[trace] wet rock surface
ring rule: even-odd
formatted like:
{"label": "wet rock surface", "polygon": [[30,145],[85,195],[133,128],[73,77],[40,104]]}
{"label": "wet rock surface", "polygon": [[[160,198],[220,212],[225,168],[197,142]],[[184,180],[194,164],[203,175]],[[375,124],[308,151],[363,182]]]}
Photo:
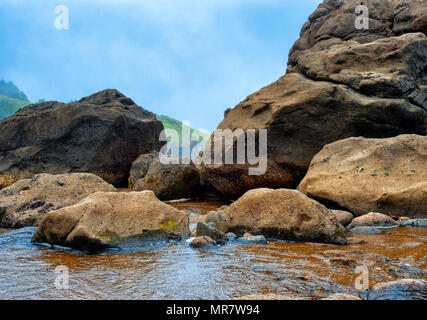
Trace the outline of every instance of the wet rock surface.
{"label": "wet rock surface", "polygon": [[194,248],[199,248],[210,247],[215,245],[215,241],[211,238],[208,236],[198,236],[191,241],[189,245]]}
{"label": "wet rock surface", "polygon": [[375,300],[427,300],[427,281],[420,279],[401,279],[395,281],[380,283],[374,285],[369,295],[370,299]]}
{"label": "wet rock surface", "polygon": [[412,227],[422,227],[426,228],[427,226],[427,219],[409,219],[402,222],[401,221],[401,226]]}

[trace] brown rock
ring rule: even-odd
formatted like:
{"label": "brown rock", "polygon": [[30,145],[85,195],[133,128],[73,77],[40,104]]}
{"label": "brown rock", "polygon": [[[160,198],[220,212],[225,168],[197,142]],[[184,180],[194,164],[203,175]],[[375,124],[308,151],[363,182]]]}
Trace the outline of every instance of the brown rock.
{"label": "brown rock", "polygon": [[214,224],[216,228],[225,233],[228,229],[226,222],[220,213],[216,211],[212,211],[208,212],[205,218],[205,222],[209,224],[209,223],[213,223]]}
{"label": "brown rock", "polygon": [[221,231],[219,230],[215,227],[210,224],[205,223],[200,221],[197,225],[196,230],[196,237],[208,236],[210,238],[214,240],[218,240],[220,239],[227,240],[227,236]]}
{"label": "brown rock", "polygon": [[7,233],[13,230],[14,229],[4,228],[0,228],[0,235]]}
{"label": "brown rock", "polygon": [[201,237],[197,237],[190,242],[190,246],[194,248],[199,248],[212,246],[215,244],[214,240],[207,236],[199,236]]}
{"label": "brown rock", "polygon": [[189,236],[188,215],[158,200],[152,191],[122,193],[116,192],[97,192],[90,195],[82,201],[75,205],[50,212],[42,221],[32,239],[33,242],[55,244],[88,251],[92,251],[108,247],[118,246],[123,242],[133,240],[141,240],[164,239],[168,238],[169,231],[179,232],[183,236]]}
{"label": "brown rock", "polygon": [[383,227],[388,226],[396,226],[399,224],[396,222],[390,217],[381,213],[371,212],[370,213],[360,216],[354,219],[348,227],[350,229],[354,227],[361,226],[379,226]]}
{"label": "brown rock", "polygon": [[222,213],[229,227],[229,231],[239,234],[246,232],[256,235],[260,234],[270,237],[287,240],[321,242],[337,244],[346,244],[345,233],[342,228],[338,223],[335,217],[326,207],[295,190],[283,189],[274,190],[273,189],[255,189],[247,192],[232,204],[224,209]]}
{"label": "brown rock", "polygon": [[132,189],[136,191],[149,190],[153,191],[159,199],[166,200],[195,197],[199,190],[200,177],[192,161],[188,160],[190,164],[184,164],[182,158],[175,156],[171,156],[161,155],[173,162],[169,164],[162,163],[159,152],[142,155],[132,163],[129,180],[131,185],[133,183]]}
{"label": "brown rock", "polygon": [[351,212],[340,210],[330,210],[336,217],[338,222],[342,225],[345,226],[351,222],[353,218],[353,216]]}
{"label": "brown rock", "polygon": [[370,0],[363,3],[369,7],[369,30],[358,30],[355,26],[356,15],[355,8],[362,3],[358,0],[325,0],[309,18],[308,22],[302,27],[301,34],[289,54],[287,74],[268,86],[249,96],[234,108],[226,111],[218,129],[268,129],[268,163],[266,175],[252,176],[248,174],[249,164],[202,164],[198,166],[201,176],[207,180],[220,192],[227,197],[236,198],[248,190],[261,187],[280,188],[294,188],[304,176],[312,158],[326,144],[349,137],[384,138],[406,133],[427,134],[427,39],[425,33],[411,33],[415,31],[425,31],[424,1],[420,0],[407,1],[397,4],[390,0]]}
{"label": "brown rock", "polygon": [[4,186],[21,178],[28,178],[39,173],[53,173],[88,172],[96,174],[117,186],[127,185],[128,176],[131,163],[141,154],[160,149],[164,143],[159,141],[160,134],[163,129],[162,123],[156,119],[155,115],[136,105],[133,101],[116,90],[105,90],[72,103],[48,102],[26,106],[11,116],[0,121],[0,185]]}
{"label": "brown rock", "polygon": [[390,216],[427,217],[427,159],[427,137],[416,135],[401,135],[393,138],[380,139],[350,138],[327,145],[313,158],[308,173],[298,187],[300,191],[317,199],[323,199],[336,203],[357,215],[361,215],[371,212],[385,212]]}
{"label": "brown rock", "polygon": [[75,204],[82,200],[90,194],[97,191],[117,191],[114,187],[106,182],[96,175],[87,173],[74,173],[70,174],[60,174],[56,175],[44,174],[35,175],[33,178],[21,180],[6,188],[0,190],[0,226],[16,228],[37,225],[50,211]]}

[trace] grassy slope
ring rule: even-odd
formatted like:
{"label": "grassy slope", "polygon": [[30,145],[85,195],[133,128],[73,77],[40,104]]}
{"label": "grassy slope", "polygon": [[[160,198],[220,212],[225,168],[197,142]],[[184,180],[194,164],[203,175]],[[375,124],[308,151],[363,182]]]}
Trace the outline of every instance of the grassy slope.
{"label": "grassy slope", "polygon": [[[162,121],[163,125],[166,129],[172,129],[178,132],[180,139],[181,142],[182,138],[182,127],[183,125],[181,121],[172,118],[164,115],[157,115],[157,119],[161,121]],[[190,136],[195,130],[200,135],[206,140],[209,138],[209,134],[202,133],[199,131],[192,128],[190,128]],[[196,144],[198,142],[193,142],[192,145]],[[201,141],[201,137],[199,141]]]}
{"label": "grassy slope", "polygon": [[29,104],[30,104],[30,102],[8,97],[4,95],[0,94],[0,119],[13,115],[16,111],[25,106]]}

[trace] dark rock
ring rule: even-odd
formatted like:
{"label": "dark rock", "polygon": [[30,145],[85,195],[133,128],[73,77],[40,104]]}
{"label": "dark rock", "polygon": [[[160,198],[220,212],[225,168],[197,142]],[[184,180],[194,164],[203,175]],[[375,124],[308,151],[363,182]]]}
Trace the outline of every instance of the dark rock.
{"label": "dark rock", "polygon": [[127,184],[131,163],[141,154],[160,149],[164,142],[159,141],[160,134],[163,129],[162,123],[156,119],[155,115],[134,104],[133,101],[116,90],[105,90],[72,103],[48,102],[33,104],[23,108],[10,117],[0,121],[0,186],[6,186],[22,178],[28,178],[39,173],[53,173],[88,172],[93,173],[120,187]]}
{"label": "dark rock", "polygon": [[[188,159],[188,164],[184,163],[185,159],[175,156],[162,155],[157,152],[142,155],[132,163],[129,180],[131,189],[138,191],[149,190],[154,192],[159,199],[164,200],[168,200],[184,198],[192,198],[197,197],[200,187],[200,177],[192,161]],[[172,162],[166,164],[160,157]]]}
{"label": "dark rock", "polygon": [[200,236],[202,237],[197,237],[192,240],[189,245],[194,248],[200,248],[214,246],[215,244],[214,240],[207,236]]}
{"label": "dark rock", "polygon": [[196,237],[207,236],[214,240],[220,240],[218,239],[226,240],[228,239],[226,235],[221,231],[211,224],[206,223],[202,222],[197,223],[196,232]]}

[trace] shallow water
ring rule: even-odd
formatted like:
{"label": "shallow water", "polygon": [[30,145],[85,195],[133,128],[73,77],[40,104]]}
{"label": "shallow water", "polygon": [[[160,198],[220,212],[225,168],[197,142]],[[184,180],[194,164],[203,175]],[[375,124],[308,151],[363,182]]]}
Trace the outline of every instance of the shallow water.
{"label": "shallow water", "polygon": [[[386,230],[390,234],[354,235],[354,237],[366,240],[367,244],[340,246],[272,241],[267,245],[243,245],[234,243],[203,250],[190,248],[186,242],[160,242],[147,245],[137,244],[119,250],[113,250],[96,255],[87,255],[73,250],[32,245],[30,241],[35,228],[25,228],[0,235],[0,299],[229,299],[241,295],[273,293],[304,299],[320,299],[338,291],[359,295],[354,286],[357,275],[351,267],[332,264],[317,254],[321,251],[333,249],[346,250],[362,250],[383,255],[385,260],[369,268],[369,280],[371,286],[379,282],[406,278],[427,279],[427,229],[400,227]],[[177,207],[192,212],[192,220],[196,221],[204,214],[223,204],[215,202],[187,202],[172,204]],[[58,275],[54,268],[63,265],[69,269],[69,289],[56,289],[55,280]],[[411,298],[427,299],[426,293],[419,293]]]}

